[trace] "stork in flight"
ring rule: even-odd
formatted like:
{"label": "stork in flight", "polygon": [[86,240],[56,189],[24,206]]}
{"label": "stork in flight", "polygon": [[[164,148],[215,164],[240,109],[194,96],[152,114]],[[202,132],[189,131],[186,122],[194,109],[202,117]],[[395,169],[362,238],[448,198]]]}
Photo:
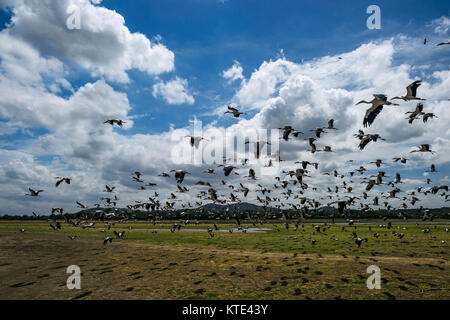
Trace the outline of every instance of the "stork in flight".
{"label": "stork in flight", "polygon": [[406,162],[410,159],[407,159],[403,157],[396,157],[392,159],[395,161],[393,162],[397,162],[399,161],[404,164],[406,164]]}
{"label": "stork in flight", "polygon": [[413,121],[417,119],[419,115],[423,115],[425,114],[423,111],[423,105],[422,103],[418,103],[415,110],[413,111],[406,112],[405,114],[410,114],[408,118],[405,118],[409,120],[409,124],[412,124]]}
{"label": "stork in flight", "polygon": [[247,176],[243,176],[245,177],[243,178],[248,177],[249,179],[256,180],[256,175],[254,169],[250,168],[249,171],[249,175]]}
{"label": "stork in flight", "polygon": [[381,159],[378,159],[374,162],[370,162],[368,163],[373,163],[379,168],[383,163]]}
{"label": "stork in flight", "polygon": [[87,206],[77,201],[76,204],[77,202],[77,207],[84,209],[88,208],[87,207]]}
{"label": "stork in flight", "polygon": [[119,119],[110,119],[112,120],[107,120],[103,123],[105,124],[107,123],[111,125],[111,126],[115,126],[113,125],[115,124],[122,128],[123,124],[127,122]]}
{"label": "stork in flight", "polygon": [[389,101],[387,101],[387,96],[383,94],[376,94],[375,93],[373,101],[367,101],[363,100],[357,103],[356,105],[362,104],[360,103],[372,104],[372,105],[366,112],[363,122],[364,127],[368,127],[369,126],[373,123],[375,119],[382,110],[384,105],[391,105],[398,106],[398,104],[395,104]]}
{"label": "stork in flight", "polygon": [[322,151],[323,152],[333,152],[330,146],[324,146],[324,149],[322,150],[315,150],[318,152]]}
{"label": "stork in flight", "polygon": [[362,151],[368,143],[372,141],[377,142],[378,139],[385,141],[386,141],[385,139],[379,136],[379,134],[367,134],[363,136],[363,137],[360,141],[359,147]]}
{"label": "stork in flight", "polygon": [[422,81],[421,80],[417,80],[407,86],[407,93],[405,96],[399,97],[395,97],[390,100],[399,99],[401,99],[405,101],[416,100],[427,100],[425,99],[419,98],[415,95],[417,95],[417,89],[421,84]]}
{"label": "stork in flight", "polygon": [[223,167],[224,174],[225,176],[229,176],[233,170],[234,169],[238,169],[235,167],[230,165],[228,166],[222,165],[218,165],[218,167]]}
{"label": "stork in flight", "polygon": [[334,119],[330,119],[328,122],[328,127],[324,127],[323,129],[334,130],[338,130],[338,129],[334,127]]}
{"label": "stork in flight", "polygon": [[443,190],[447,192],[449,191],[447,190],[449,190],[447,185],[444,185],[440,186],[435,186],[431,188],[431,192],[434,194],[438,194],[436,193],[440,190]]}
{"label": "stork in flight", "polygon": [[60,177],[56,177],[57,181],[58,180],[55,185],[57,187],[63,182],[67,183],[68,184],[72,183],[71,182],[71,178]]}
{"label": "stork in flight", "polygon": [[208,140],[202,137],[196,136],[192,136],[188,135],[184,137],[186,137],[190,138],[190,143],[191,147],[195,147],[197,150],[199,147],[199,145],[202,140],[208,141]]}
{"label": "stork in flight", "polygon": [[241,112],[237,109],[233,107],[227,106],[228,110],[223,114],[234,114],[232,115],[236,118],[239,118],[240,115],[245,114],[247,114],[242,112]]}
{"label": "stork in flight", "polygon": [[105,191],[109,193],[115,192],[114,191],[115,187],[110,187],[107,185],[105,185]]}
{"label": "stork in flight", "polygon": [[38,194],[45,191],[43,190],[38,190],[36,191],[30,188],[29,189],[30,194],[29,192],[29,194],[25,194],[25,196],[29,196],[36,197],[40,195]]}
{"label": "stork in flight", "polygon": [[286,126],[282,128],[278,128],[278,129],[283,130],[283,134],[282,139],[285,139],[283,140],[288,141],[289,139],[289,135],[291,134],[295,136],[293,137],[298,137],[299,134],[305,134],[302,132],[298,131],[294,129],[290,126]]}
{"label": "stork in flight", "polygon": [[310,130],[308,131],[314,132],[317,138],[320,138],[320,135],[323,133],[327,133],[327,131],[322,130],[325,128],[315,128],[317,129]]}
{"label": "stork in flight", "polygon": [[191,173],[183,170],[172,170],[169,172],[175,172],[175,178],[177,181],[177,183],[182,183],[186,174],[190,174]]}
{"label": "stork in flight", "polygon": [[439,118],[433,113],[424,113],[423,116],[423,122],[425,123],[427,122],[429,118]]}
{"label": "stork in flight", "polygon": [[420,152],[429,152],[433,154],[437,152],[430,150],[430,145],[428,144],[422,144],[419,148],[419,150],[414,150],[409,153]]}
{"label": "stork in flight", "polygon": [[429,173],[438,172],[440,171],[437,171],[435,165],[433,164],[432,163],[429,171],[424,171],[427,172],[431,172]]}

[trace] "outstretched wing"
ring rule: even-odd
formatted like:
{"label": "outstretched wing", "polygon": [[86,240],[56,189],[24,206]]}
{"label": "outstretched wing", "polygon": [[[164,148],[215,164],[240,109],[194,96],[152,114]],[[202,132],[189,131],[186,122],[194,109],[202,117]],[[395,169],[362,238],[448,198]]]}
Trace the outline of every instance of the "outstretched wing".
{"label": "outstretched wing", "polygon": [[422,103],[418,103],[416,107],[416,113],[418,114],[422,112],[423,110],[423,105]]}
{"label": "outstretched wing", "polygon": [[387,96],[383,94],[374,94],[373,97],[374,95],[375,99],[385,101],[387,101]]}
{"label": "outstretched wing", "polygon": [[410,84],[407,88],[407,96],[409,96],[416,97],[417,89],[421,84],[421,80],[417,80]]}
{"label": "outstretched wing", "polygon": [[364,127],[368,127],[369,126],[373,123],[375,119],[378,115],[383,109],[383,105],[379,105],[377,106],[373,106],[367,110],[364,118],[363,123]]}
{"label": "outstretched wing", "polygon": [[199,145],[202,139],[200,137],[196,137],[195,139],[194,137],[194,145],[197,150],[199,147]]}
{"label": "outstretched wing", "polygon": [[371,140],[370,136],[367,136],[362,139],[361,140],[361,141],[359,145],[360,150],[363,150]]}

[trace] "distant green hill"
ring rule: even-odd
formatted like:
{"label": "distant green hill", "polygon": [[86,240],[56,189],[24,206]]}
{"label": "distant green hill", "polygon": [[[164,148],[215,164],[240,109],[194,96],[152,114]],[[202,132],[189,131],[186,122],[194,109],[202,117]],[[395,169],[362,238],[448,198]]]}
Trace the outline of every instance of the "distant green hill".
{"label": "distant green hill", "polygon": [[[245,202],[233,204],[206,204],[198,208],[187,208],[168,211],[158,211],[134,210],[130,211],[125,208],[116,208],[118,216],[126,217],[130,219],[144,220],[161,219],[165,220],[180,219],[197,219],[201,220],[222,219],[228,219],[237,216],[244,218],[251,216],[254,219],[259,219],[264,217],[270,219],[281,219],[284,211],[289,219],[297,219],[300,215],[298,210],[286,209],[279,209],[271,207],[266,208],[250,203]],[[371,211],[349,210],[343,215],[338,212],[336,208],[327,206],[315,210],[309,209],[307,215],[307,219],[327,219],[333,216],[336,218],[377,219],[385,218],[392,219],[401,219],[399,212],[403,212],[409,219],[421,219],[423,215],[418,208],[392,211],[380,209]],[[0,220],[34,220],[63,219],[62,215],[54,215],[35,217],[28,215],[0,215]],[[108,212],[112,212],[112,208],[90,208],[74,213],[67,213],[63,215],[72,219],[81,219],[87,215],[95,218],[99,217],[94,211],[101,210]],[[450,219],[450,207],[437,208],[429,209],[434,218],[446,219]]]}

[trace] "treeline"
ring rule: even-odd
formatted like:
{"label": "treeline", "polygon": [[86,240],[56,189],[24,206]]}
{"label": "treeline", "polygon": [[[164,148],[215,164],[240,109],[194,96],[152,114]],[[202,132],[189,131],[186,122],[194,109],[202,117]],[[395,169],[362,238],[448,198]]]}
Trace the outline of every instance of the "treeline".
{"label": "treeline", "polygon": [[[151,212],[136,210],[131,211],[125,209],[121,209],[116,212],[117,217],[103,220],[121,220],[121,219],[136,220],[224,220],[237,218],[243,220],[249,219],[254,220],[264,219],[269,220],[296,219],[300,219],[300,212],[293,210],[270,210],[232,211],[226,212],[222,211],[209,211],[194,209],[166,211],[155,211]],[[421,219],[424,215],[417,209],[410,209],[393,211],[383,210],[369,211],[349,210],[344,214],[340,214],[335,208],[325,208],[327,209],[311,210],[307,213],[307,219],[330,219],[333,217],[336,219],[377,219],[385,218],[392,219],[399,219],[402,217],[397,213],[401,212],[409,219]],[[24,215],[0,215],[0,220],[54,220],[67,218],[79,220],[87,217],[90,219],[103,219],[103,217],[97,213],[92,211],[82,211],[75,213],[68,213],[61,215],[34,216]],[[450,207],[429,209],[434,218],[445,219],[450,219]],[[105,212],[112,212],[111,209],[105,209]]]}

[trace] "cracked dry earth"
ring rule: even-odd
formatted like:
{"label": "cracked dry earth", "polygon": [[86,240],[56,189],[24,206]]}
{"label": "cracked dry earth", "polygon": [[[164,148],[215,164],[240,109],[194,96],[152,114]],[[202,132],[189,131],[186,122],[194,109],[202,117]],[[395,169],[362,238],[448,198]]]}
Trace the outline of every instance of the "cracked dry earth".
{"label": "cracked dry earth", "polygon": [[[24,233],[0,233],[0,299],[195,299],[449,299],[450,277],[449,261],[444,258],[426,258],[305,254],[268,252],[253,250],[237,250],[176,245],[170,246],[126,241],[114,242],[105,246],[96,239],[81,239],[71,240],[60,235]],[[366,286],[366,268],[373,264],[380,265],[382,272],[382,289],[369,291]],[[66,270],[69,265],[78,265],[81,269],[81,290],[69,290],[66,285],[67,277]]]}

